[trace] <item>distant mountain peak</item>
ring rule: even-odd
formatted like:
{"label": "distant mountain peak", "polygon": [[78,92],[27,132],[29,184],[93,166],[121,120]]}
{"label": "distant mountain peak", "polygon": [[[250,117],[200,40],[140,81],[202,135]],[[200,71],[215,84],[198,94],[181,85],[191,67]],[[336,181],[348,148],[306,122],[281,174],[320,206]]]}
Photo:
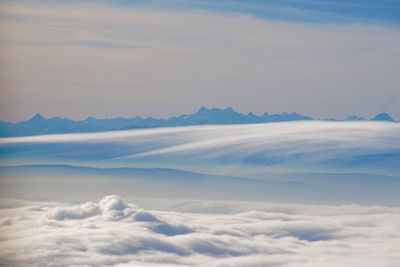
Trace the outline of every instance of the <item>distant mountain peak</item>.
{"label": "distant mountain peak", "polygon": [[378,114],[370,120],[377,121],[387,121],[394,122],[395,120],[387,113],[382,113]]}
{"label": "distant mountain peak", "polygon": [[46,121],[46,119],[39,113],[35,114],[30,120],[31,121],[35,121],[37,122],[42,121]]}
{"label": "distant mountain peak", "polygon": [[347,116],[345,120],[348,121],[364,121],[365,119],[363,117],[355,115],[351,115]]}
{"label": "distant mountain peak", "polygon": [[206,108],[205,106],[201,106],[197,113],[196,113],[192,115],[199,114],[217,114],[215,115],[222,114],[226,114],[239,113],[236,111],[231,107],[227,107],[223,109],[219,108]]}
{"label": "distant mountain peak", "polygon": [[[39,113],[28,120],[19,122],[0,122],[0,137],[21,136],[67,133],[88,132],[98,132],[131,129],[138,129],[162,127],[188,126],[195,125],[216,125],[262,123],[307,120],[313,120],[312,117],[303,115],[293,112],[273,113],[269,114],[266,112],[261,115],[257,115],[251,112],[246,115],[233,109],[232,107],[216,108],[208,108],[202,105],[197,112],[191,114],[176,116],[164,119],[160,118],[146,117],[142,117],[138,116],[130,118],[120,118],[98,119],[94,117],[89,117],[80,121],[76,121],[65,118],[57,117],[45,118]],[[373,121],[395,121],[388,113],[381,113],[372,118]],[[351,121],[363,120],[362,117],[352,115],[347,117],[346,120]]]}
{"label": "distant mountain peak", "polygon": [[198,111],[198,113],[204,112],[209,110],[204,106],[201,106]]}

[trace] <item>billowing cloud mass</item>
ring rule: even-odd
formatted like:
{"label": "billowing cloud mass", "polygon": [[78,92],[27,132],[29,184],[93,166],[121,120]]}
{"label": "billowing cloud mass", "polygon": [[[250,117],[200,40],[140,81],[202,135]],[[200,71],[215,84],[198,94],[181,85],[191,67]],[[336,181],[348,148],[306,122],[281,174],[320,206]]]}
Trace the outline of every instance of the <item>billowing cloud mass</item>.
{"label": "billowing cloud mass", "polygon": [[[400,232],[398,228],[400,220],[400,212],[399,208],[356,206],[313,206],[258,204],[259,210],[251,210],[248,203],[246,211],[225,213],[226,207],[233,206],[240,210],[240,204],[230,204],[216,203],[202,204],[202,210],[194,208],[195,202],[190,208],[193,213],[187,213],[179,210],[169,211],[145,210],[134,205],[125,203],[119,196],[111,195],[103,198],[97,203],[90,202],[78,205],[2,200],[0,212],[0,266],[202,266],[376,266],[394,267],[400,260]],[[181,210],[186,208],[182,203]]]}

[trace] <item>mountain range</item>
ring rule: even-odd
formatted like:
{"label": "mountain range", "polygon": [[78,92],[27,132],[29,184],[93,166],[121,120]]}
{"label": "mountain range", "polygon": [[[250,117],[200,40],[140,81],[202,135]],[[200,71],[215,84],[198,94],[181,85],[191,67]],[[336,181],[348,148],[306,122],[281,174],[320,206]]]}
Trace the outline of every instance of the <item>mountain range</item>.
{"label": "mountain range", "polygon": [[[26,136],[50,134],[90,132],[95,132],[119,130],[147,128],[183,126],[217,124],[240,124],[263,123],[288,121],[309,120],[313,120],[312,117],[303,115],[296,113],[287,113],[271,114],[265,113],[261,115],[256,115],[251,112],[246,115],[236,111],[230,107],[223,109],[202,107],[195,113],[186,115],[176,116],[164,119],[149,117],[145,118],[138,116],[131,118],[124,118],[98,119],[93,117],[89,117],[85,120],[77,121],[66,118],[58,117],[45,118],[39,113],[28,120],[19,122],[12,122],[0,121],[0,137]],[[381,113],[370,119],[377,121],[389,121],[394,122],[394,120],[388,113]],[[367,120],[362,117],[353,115],[347,117],[345,121],[356,121]],[[331,121],[337,119],[327,119]]]}

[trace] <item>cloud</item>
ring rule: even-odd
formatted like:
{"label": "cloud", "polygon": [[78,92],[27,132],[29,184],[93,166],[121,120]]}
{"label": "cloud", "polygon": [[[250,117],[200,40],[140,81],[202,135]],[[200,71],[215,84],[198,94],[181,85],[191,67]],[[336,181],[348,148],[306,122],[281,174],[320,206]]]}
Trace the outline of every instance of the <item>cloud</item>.
{"label": "cloud", "polygon": [[134,207],[130,207],[126,206],[124,202],[118,196],[112,195],[106,197],[101,200],[99,204],[89,202],[79,206],[74,206],[66,208],[62,208],[54,209],[49,212],[45,214],[44,219],[49,220],[61,221],[66,220],[70,220],[83,219],[95,216],[101,215],[109,219],[116,220],[122,219],[131,216],[134,211]]}
{"label": "cloud", "polygon": [[[249,211],[250,205],[238,202],[218,203],[208,202],[208,210],[214,213],[195,212],[197,208],[191,207],[192,213],[177,211],[144,210],[134,205],[125,203],[119,196],[111,195],[103,198],[97,203],[90,202],[79,205],[71,205],[59,203],[18,202],[16,206],[2,205],[0,212],[0,261],[1,265],[33,266],[156,266],[350,266],[395,266],[400,258],[397,248],[400,244],[400,235],[397,230],[397,223],[400,218],[399,208],[352,206],[320,206],[257,204],[252,208],[260,208],[260,211]],[[241,209],[241,205],[247,205],[244,212],[222,213],[221,209],[225,205]],[[169,231],[171,226],[175,227],[174,234]],[[154,225],[165,225],[159,229]],[[175,232],[178,229],[186,231]]]}
{"label": "cloud", "polygon": [[[371,203],[392,204],[399,203],[399,167],[400,154],[400,123],[376,122],[350,122],[303,121],[295,122],[243,125],[215,125],[135,130],[101,133],[69,134],[11,138],[0,139],[0,151],[5,165],[40,165],[38,166],[1,167],[0,177],[4,186],[3,195],[9,197],[35,195],[59,200],[71,195],[90,195],[96,197],[107,194],[109,187],[115,193],[120,194],[168,198],[172,197],[191,198],[290,201],[311,201],[321,203]],[[75,216],[85,216],[93,210],[82,209]],[[171,229],[172,234],[187,230]],[[86,184],[85,189],[81,190],[82,184]]]}
{"label": "cloud", "polygon": [[[285,164],[285,168],[292,166],[333,168],[355,166],[370,168],[375,167],[374,172],[397,168],[396,160],[399,156],[400,147],[399,138],[400,125],[396,123],[376,122],[341,122],[304,121],[250,125],[198,126],[124,131],[103,133],[71,134],[28,137],[6,138],[0,140],[0,148],[4,151],[3,155],[11,159],[24,158],[27,165],[31,157],[35,163],[41,158],[47,163],[54,161],[69,164],[77,161],[88,162],[102,160],[103,164],[119,163],[125,166],[132,164],[148,164],[152,167],[156,166],[201,171],[201,166],[207,166],[207,172],[222,170],[226,171],[239,165],[252,168],[247,170],[243,167],[238,174],[235,168],[236,175],[243,175],[256,172],[254,168],[263,168]],[[85,145],[83,150],[77,148],[77,144]],[[22,146],[30,149],[21,150]]]}
{"label": "cloud", "polygon": [[354,113],[368,117],[382,111],[391,112],[396,117],[400,116],[397,99],[385,110],[381,110],[382,104],[399,87],[397,54],[399,53],[400,41],[398,28],[360,24],[312,24],[283,22],[260,19],[240,13],[229,13],[191,9],[170,9],[101,3],[52,3],[46,2],[3,2],[0,17],[4,26],[1,33],[2,66],[2,118],[7,119],[24,119],[38,112],[48,115],[58,115],[80,118],[90,115],[102,117],[144,115],[165,116],[192,112],[201,105],[216,106],[233,106],[242,111],[267,112],[295,111],[319,117],[344,116]]}

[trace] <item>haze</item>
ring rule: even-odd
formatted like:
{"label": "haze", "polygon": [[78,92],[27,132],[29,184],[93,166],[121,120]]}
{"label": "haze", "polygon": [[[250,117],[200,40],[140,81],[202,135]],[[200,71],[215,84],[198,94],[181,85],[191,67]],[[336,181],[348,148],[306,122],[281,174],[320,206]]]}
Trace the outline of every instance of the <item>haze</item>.
{"label": "haze", "polygon": [[219,3],[187,1],[173,1],[168,5],[159,0],[146,3],[93,1],[89,2],[12,1],[2,3],[0,8],[1,32],[0,91],[0,112],[2,120],[24,120],[39,112],[46,116],[64,116],[79,120],[88,116],[107,117],[142,115],[162,117],[193,112],[201,105],[220,107],[231,106],[242,112],[297,112],[319,118],[335,117],[339,118],[352,114],[368,117],[385,111],[400,118],[399,76],[400,32],[398,27],[399,19],[390,1],[382,1],[371,9],[369,2],[360,8],[354,3],[315,4],[313,13],[307,8],[308,2],[279,4],[272,1],[269,5],[256,2],[247,5],[241,1]]}

